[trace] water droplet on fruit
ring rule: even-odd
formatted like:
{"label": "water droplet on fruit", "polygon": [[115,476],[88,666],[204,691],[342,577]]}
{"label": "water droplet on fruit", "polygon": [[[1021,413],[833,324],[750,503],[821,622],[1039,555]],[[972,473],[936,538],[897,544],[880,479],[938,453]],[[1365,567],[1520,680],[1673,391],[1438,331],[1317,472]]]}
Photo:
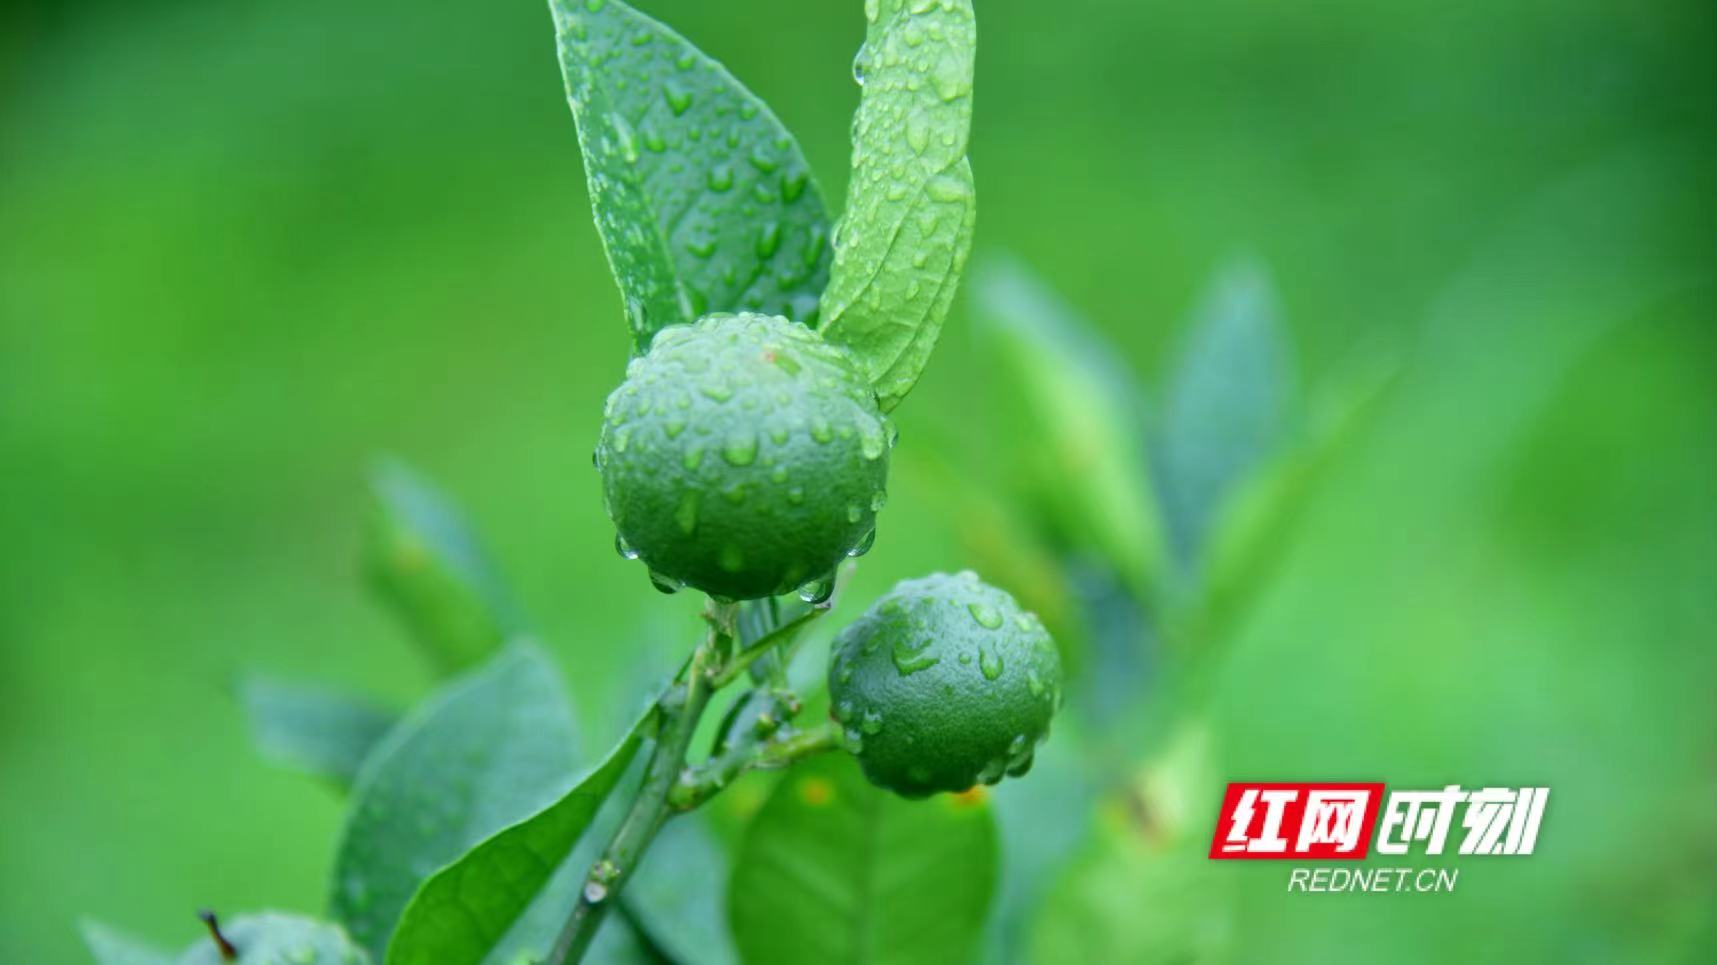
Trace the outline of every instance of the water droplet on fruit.
{"label": "water droplet on fruit", "polygon": [[699,387],[700,393],[715,402],[724,403],[733,397],[733,389],[724,382],[712,382],[704,384]]}
{"label": "water droplet on fruit", "polygon": [[820,444],[825,444],[833,440],[834,434],[831,426],[824,418],[816,417],[811,420],[810,433],[814,441]]}
{"label": "water droplet on fruit", "polygon": [[802,487],[794,486],[788,489],[786,495],[788,500],[791,504],[798,505],[804,503],[804,493]]}
{"label": "water droplet on fruit", "polygon": [[859,557],[869,552],[875,543],[876,535],[876,530],[873,526],[846,554],[850,557]]}
{"label": "water droplet on fruit", "polygon": [[967,608],[975,621],[987,629],[999,629],[1003,624],[1003,615],[990,604],[975,601],[968,604]]}
{"label": "water droplet on fruit", "polygon": [[636,560],[639,556],[639,552],[627,542],[623,536],[617,533],[615,539],[615,544],[616,552],[623,558],[627,560]]}
{"label": "water droplet on fruit", "polygon": [[696,470],[702,462],[704,451],[702,446],[694,445],[686,450],[682,458],[682,466],[688,471]]}
{"label": "water droplet on fruit", "polygon": [[940,658],[931,652],[930,641],[901,638],[894,643],[891,654],[892,660],[900,676],[908,676],[936,665]]}
{"label": "water droplet on fruit", "polygon": [[856,84],[862,87],[865,83],[868,67],[868,44],[861,46],[856,53],[852,62],[852,75]]}
{"label": "water droplet on fruit", "polygon": [[742,430],[731,435],[726,441],[722,450],[722,457],[730,466],[741,467],[751,465],[756,459],[758,448],[758,441],[756,435],[748,430]]}
{"label": "water droplet on fruit", "polygon": [[847,509],[847,521],[854,524],[858,523],[863,516],[863,509],[857,504],[850,504]]}
{"label": "water droplet on fruit", "polygon": [[1004,668],[1004,664],[1000,655],[993,649],[980,648],[979,655],[979,666],[984,677],[988,680],[994,681],[1002,675]]}
{"label": "water droplet on fruit", "polygon": [[718,560],[718,567],[727,572],[739,572],[745,566],[743,553],[737,546],[727,545],[721,549]]}
{"label": "water droplet on fruit", "polygon": [[876,735],[882,728],[883,718],[880,712],[873,709],[868,709],[862,714],[859,727],[862,732],[867,735]]}
{"label": "water droplet on fruit", "polygon": [[1041,678],[1035,670],[1029,670],[1027,674],[1027,681],[1029,690],[1033,696],[1042,696],[1045,690],[1045,686]]}
{"label": "water droplet on fruit", "polygon": [[699,492],[695,489],[688,489],[683,493],[675,511],[674,518],[682,534],[691,535],[697,527],[699,506]]}
{"label": "water droplet on fruit", "polygon": [[608,890],[606,886],[599,882],[593,881],[587,881],[583,889],[583,895],[586,901],[591,904],[599,904],[607,898]]}
{"label": "water droplet on fruit", "polygon": [[731,167],[725,164],[718,164],[709,171],[707,182],[710,189],[717,192],[725,192],[732,187],[734,179]]}
{"label": "water droplet on fruit", "polygon": [[666,102],[675,116],[681,116],[689,109],[693,100],[692,92],[671,81],[663,85],[663,94]]}
{"label": "water droplet on fruit", "polygon": [[851,700],[841,700],[834,709],[834,716],[837,721],[845,723],[851,719],[855,713],[855,709]]}

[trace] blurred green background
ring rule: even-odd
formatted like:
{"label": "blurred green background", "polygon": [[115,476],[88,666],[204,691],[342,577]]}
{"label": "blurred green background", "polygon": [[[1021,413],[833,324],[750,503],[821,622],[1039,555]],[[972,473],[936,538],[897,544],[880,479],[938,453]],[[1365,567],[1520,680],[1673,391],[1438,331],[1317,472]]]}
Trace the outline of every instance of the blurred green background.
{"label": "blurred green background", "polygon": [[[1185,318],[1216,267],[1240,251],[1269,265],[1304,383],[1313,386],[1365,352],[1401,357],[1403,377],[1370,428],[1321,485],[1283,567],[1237,639],[1209,717],[1222,780],[1367,778],[1402,786],[1548,784],[1554,789],[1536,857],[1469,861],[1454,895],[1285,895],[1285,870],[1267,862],[1219,866],[1239,886],[1234,951],[1243,960],[1514,958],[1707,960],[1717,935],[1717,289],[1717,8],[1706,2],[1280,3],[978,0],[982,39],[973,157],[982,198],[978,250],[1011,249],[1095,320],[1148,385],[1158,385]],[[309,0],[296,4],[23,0],[0,11],[0,946],[1,962],[83,961],[74,924],[88,914],[165,943],[190,939],[195,907],[322,909],[341,802],[252,754],[230,684],[247,667],[362,686],[403,705],[430,682],[402,634],[364,595],[355,574],[371,455],[389,450],[418,464],[465,505],[565,667],[588,731],[604,731],[640,648],[687,639],[693,600],[664,601],[615,553],[589,459],[603,398],[621,374],[627,338],[591,218],[542,4]],[[843,192],[860,2],[652,0],[638,4],[732,67],[798,134],[835,208]],[[902,576],[981,563],[959,531],[961,489],[932,451],[1004,453],[1035,445],[974,399],[997,389],[966,317],[956,314],[925,380],[904,408],[891,501],[851,598],[861,601]]]}

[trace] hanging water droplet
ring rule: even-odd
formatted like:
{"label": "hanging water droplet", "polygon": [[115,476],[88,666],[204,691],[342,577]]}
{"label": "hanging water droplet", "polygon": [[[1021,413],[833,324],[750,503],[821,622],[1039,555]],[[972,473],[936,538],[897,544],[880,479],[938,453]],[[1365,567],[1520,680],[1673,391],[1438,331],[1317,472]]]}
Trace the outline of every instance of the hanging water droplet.
{"label": "hanging water droplet", "polygon": [[869,552],[875,543],[876,535],[876,530],[873,526],[846,554],[850,557],[859,557]]}
{"label": "hanging water droplet", "polygon": [[852,62],[852,75],[856,84],[863,87],[865,83],[868,66],[868,44],[863,44],[857,51]]}
{"label": "hanging water droplet", "polygon": [[618,555],[627,560],[635,560],[639,558],[639,552],[627,542],[623,536],[617,533],[615,539],[615,547]]}
{"label": "hanging water droplet", "polygon": [[812,605],[821,605],[828,602],[833,593],[835,581],[833,572],[824,576],[807,582],[798,589],[798,594],[801,600]]}
{"label": "hanging water droplet", "polygon": [[655,589],[664,594],[671,595],[680,591],[685,586],[682,582],[650,569],[648,574],[650,582]]}

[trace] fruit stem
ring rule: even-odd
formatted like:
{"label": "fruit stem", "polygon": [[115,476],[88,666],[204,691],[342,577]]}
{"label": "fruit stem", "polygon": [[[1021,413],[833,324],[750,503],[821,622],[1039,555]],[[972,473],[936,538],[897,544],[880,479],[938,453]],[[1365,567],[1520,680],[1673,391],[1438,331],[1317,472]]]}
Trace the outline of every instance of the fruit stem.
{"label": "fruit stem", "polygon": [[663,699],[658,742],[625,817],[587,876],[576,903],[544,965],[558,965],[581,961],[609,908],[618,902],[619,895],[659,829],[671,814],[666,801],[684,769],[687,750],[702,714],[717,687],[711,686],[710,669],[717,665],[721,652],[731,649],[732,605],[713,604],[709,631],[688,662],[676,689],[683,688],[683,700]]}
{"label": "fruit stem", "polygon": [[841,736],[832,721],[813,728],[768,740],[740,743],[693,769],[670,791],[667,805],[677,812],[689,811],[701,805],[749,770],[784,768],[800,759],[837,748]]}
{"label": "fruit stem", "polygon": [[790,642],[804,626],[827,611],[827,605],[821,605],[812,608],[804,613],[773,629],[736,654],[723,666],[716,670],[711,679],[712,690],[720,690],[744,674],[752,662],[783,643]]}

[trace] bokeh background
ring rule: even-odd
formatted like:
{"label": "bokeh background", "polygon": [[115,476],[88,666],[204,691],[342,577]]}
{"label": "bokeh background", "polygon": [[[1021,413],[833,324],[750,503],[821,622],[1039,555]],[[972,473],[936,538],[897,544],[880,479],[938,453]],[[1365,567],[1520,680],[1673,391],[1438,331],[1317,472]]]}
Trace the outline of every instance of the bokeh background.
{"label": "bokeh background", "polygon": [[[979,251],[1011,250],[1087,314],[1147,386],[1159,385],[1189,312],[1217,268],[1240,251],[1269,267],[1302,382],[1310,387],[1368,352],[1401,359],[1401,377],[1367,431],[1324,478],[1276,575],[1234,641],[1208,716],[1222,779],[1380,778],[1396,785],[1548,784],[1554,789],[1536,857],[1469,861],[1454,895],[1285,895],[1285,870],[1267,863],[1221,866],[1238,893],[1233,950],[1240,960],[1514,958],[1707,960],[1717,935],[1717,257],[1717,9],[1707,2],[1370,2],[984,0],[974,158],[981,194]],[[603,397],[621,375],[627,339],[591,219],[542,3],[313,0],[292,4],[22,0],[0,14],[0,962],[84,961],[75,923],[86,914],[173,945],[195,935],[194,907],[322,909],[341,801],[252,754],[230,682],[249,667],[360,686],[402,706],[431,682],[402,633],[364,594],[355,573],[371,458],[384,450],[410,459],[462,501],[559,657],[590,728],[609,720],[643,642],[685,638],[693,601],[664,601],[614,552],[589,459]],[[963,308],[901,420],[893,496],[853,588],[860,601],[902,576],[979,563],[958,525],[962,489],[930,449],[1006,453],[1035,445],[981,398],[997,384]],[[639,4],[733,68],[798,134],[834,206],[843,193],[860,2],[650,0]]]}

